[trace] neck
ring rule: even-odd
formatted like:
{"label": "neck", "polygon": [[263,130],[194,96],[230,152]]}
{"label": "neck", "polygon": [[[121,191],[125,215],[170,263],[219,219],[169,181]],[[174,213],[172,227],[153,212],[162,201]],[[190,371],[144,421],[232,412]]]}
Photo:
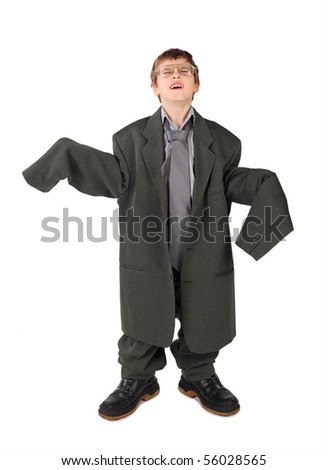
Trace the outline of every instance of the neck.
{"label": "neck", "polygon": [[169,102],[171,103],[162,103],[162,105],[166,113],[171,121],[176,124],[180,127],[182,126],[186,118],[191,106],[191,102],[185,103],[177,102],[173,103]]}

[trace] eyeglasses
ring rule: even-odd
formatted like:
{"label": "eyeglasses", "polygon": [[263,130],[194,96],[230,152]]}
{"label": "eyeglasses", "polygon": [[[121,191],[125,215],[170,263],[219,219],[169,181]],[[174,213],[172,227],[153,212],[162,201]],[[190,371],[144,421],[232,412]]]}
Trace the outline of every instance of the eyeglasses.
{"label": "eyeglasses", "polygon": [[195,73],[196,67],[192,65],[187,63],[188,64],[181,64],[167,65],[161,66],[157,69],[155,70],[158,74],[160,76],[164,78],[171,76],[174,72],[176,68],[177,69],[179,74],[183,76],[189,76]]}

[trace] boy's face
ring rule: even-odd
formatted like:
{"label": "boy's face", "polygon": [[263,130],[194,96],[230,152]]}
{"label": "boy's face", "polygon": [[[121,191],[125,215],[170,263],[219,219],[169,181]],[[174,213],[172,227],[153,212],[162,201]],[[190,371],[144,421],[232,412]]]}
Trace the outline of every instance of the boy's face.
{"label": "boy's face", "polygon": [[[163,76],[160,74],[157,75],[157,84],[153,84],[153,90],[156,96],[159,97],[163,106],[168,103],[174,103],[181,102],[181,104],[190,103],[191,105],[193,94],[198,92],[199,84],[195,84],[194,74],[186,75],[181,67],[173,67],[173,73],[167,73]],[[165,70],[165,66],[170,65],[181,65],[185,64],[190,67],[190,63],[184,58],[170,59],[164,60],[158,64],[157,68],[160,69]]]}

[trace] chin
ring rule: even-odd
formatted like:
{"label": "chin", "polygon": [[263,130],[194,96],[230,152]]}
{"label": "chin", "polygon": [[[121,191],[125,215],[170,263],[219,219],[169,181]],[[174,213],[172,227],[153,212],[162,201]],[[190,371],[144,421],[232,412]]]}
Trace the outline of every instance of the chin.
{"label": "chin", "polygon": [[183,96],[179,95],[181,96],[170,97],[172,98],[170,100],[175,102],[177,101],[181,101],[185,102],[187,101],[191,101],[192,97],[187,96]]}

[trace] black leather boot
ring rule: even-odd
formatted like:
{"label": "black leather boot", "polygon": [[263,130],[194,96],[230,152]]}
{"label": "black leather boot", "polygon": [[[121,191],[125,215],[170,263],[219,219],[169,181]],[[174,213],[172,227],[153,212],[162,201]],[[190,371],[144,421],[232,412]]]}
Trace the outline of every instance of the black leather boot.
{"label": "black leather boot", "polygon": [[213,375],[205,379],[198,381],[188,381],[182,376],[179,383],[179,390],[186,395],[192,398],[198,397],[203,407],[213,413],[224,416],[228,416],[237,413],[240,409],[238,399],[227,389],[222,385],[217,375],[213,373]]}
{"label": "black leather boot", "polygon": [[159,392],[159,385],[155,376],[148,379],[135,379],[123,378],[118,386],[99,407],[99,415],[104,418],[110,420],[115,420],[123,418],[129,415],[135,411],[140,401],[146,401],[156,396]]}

